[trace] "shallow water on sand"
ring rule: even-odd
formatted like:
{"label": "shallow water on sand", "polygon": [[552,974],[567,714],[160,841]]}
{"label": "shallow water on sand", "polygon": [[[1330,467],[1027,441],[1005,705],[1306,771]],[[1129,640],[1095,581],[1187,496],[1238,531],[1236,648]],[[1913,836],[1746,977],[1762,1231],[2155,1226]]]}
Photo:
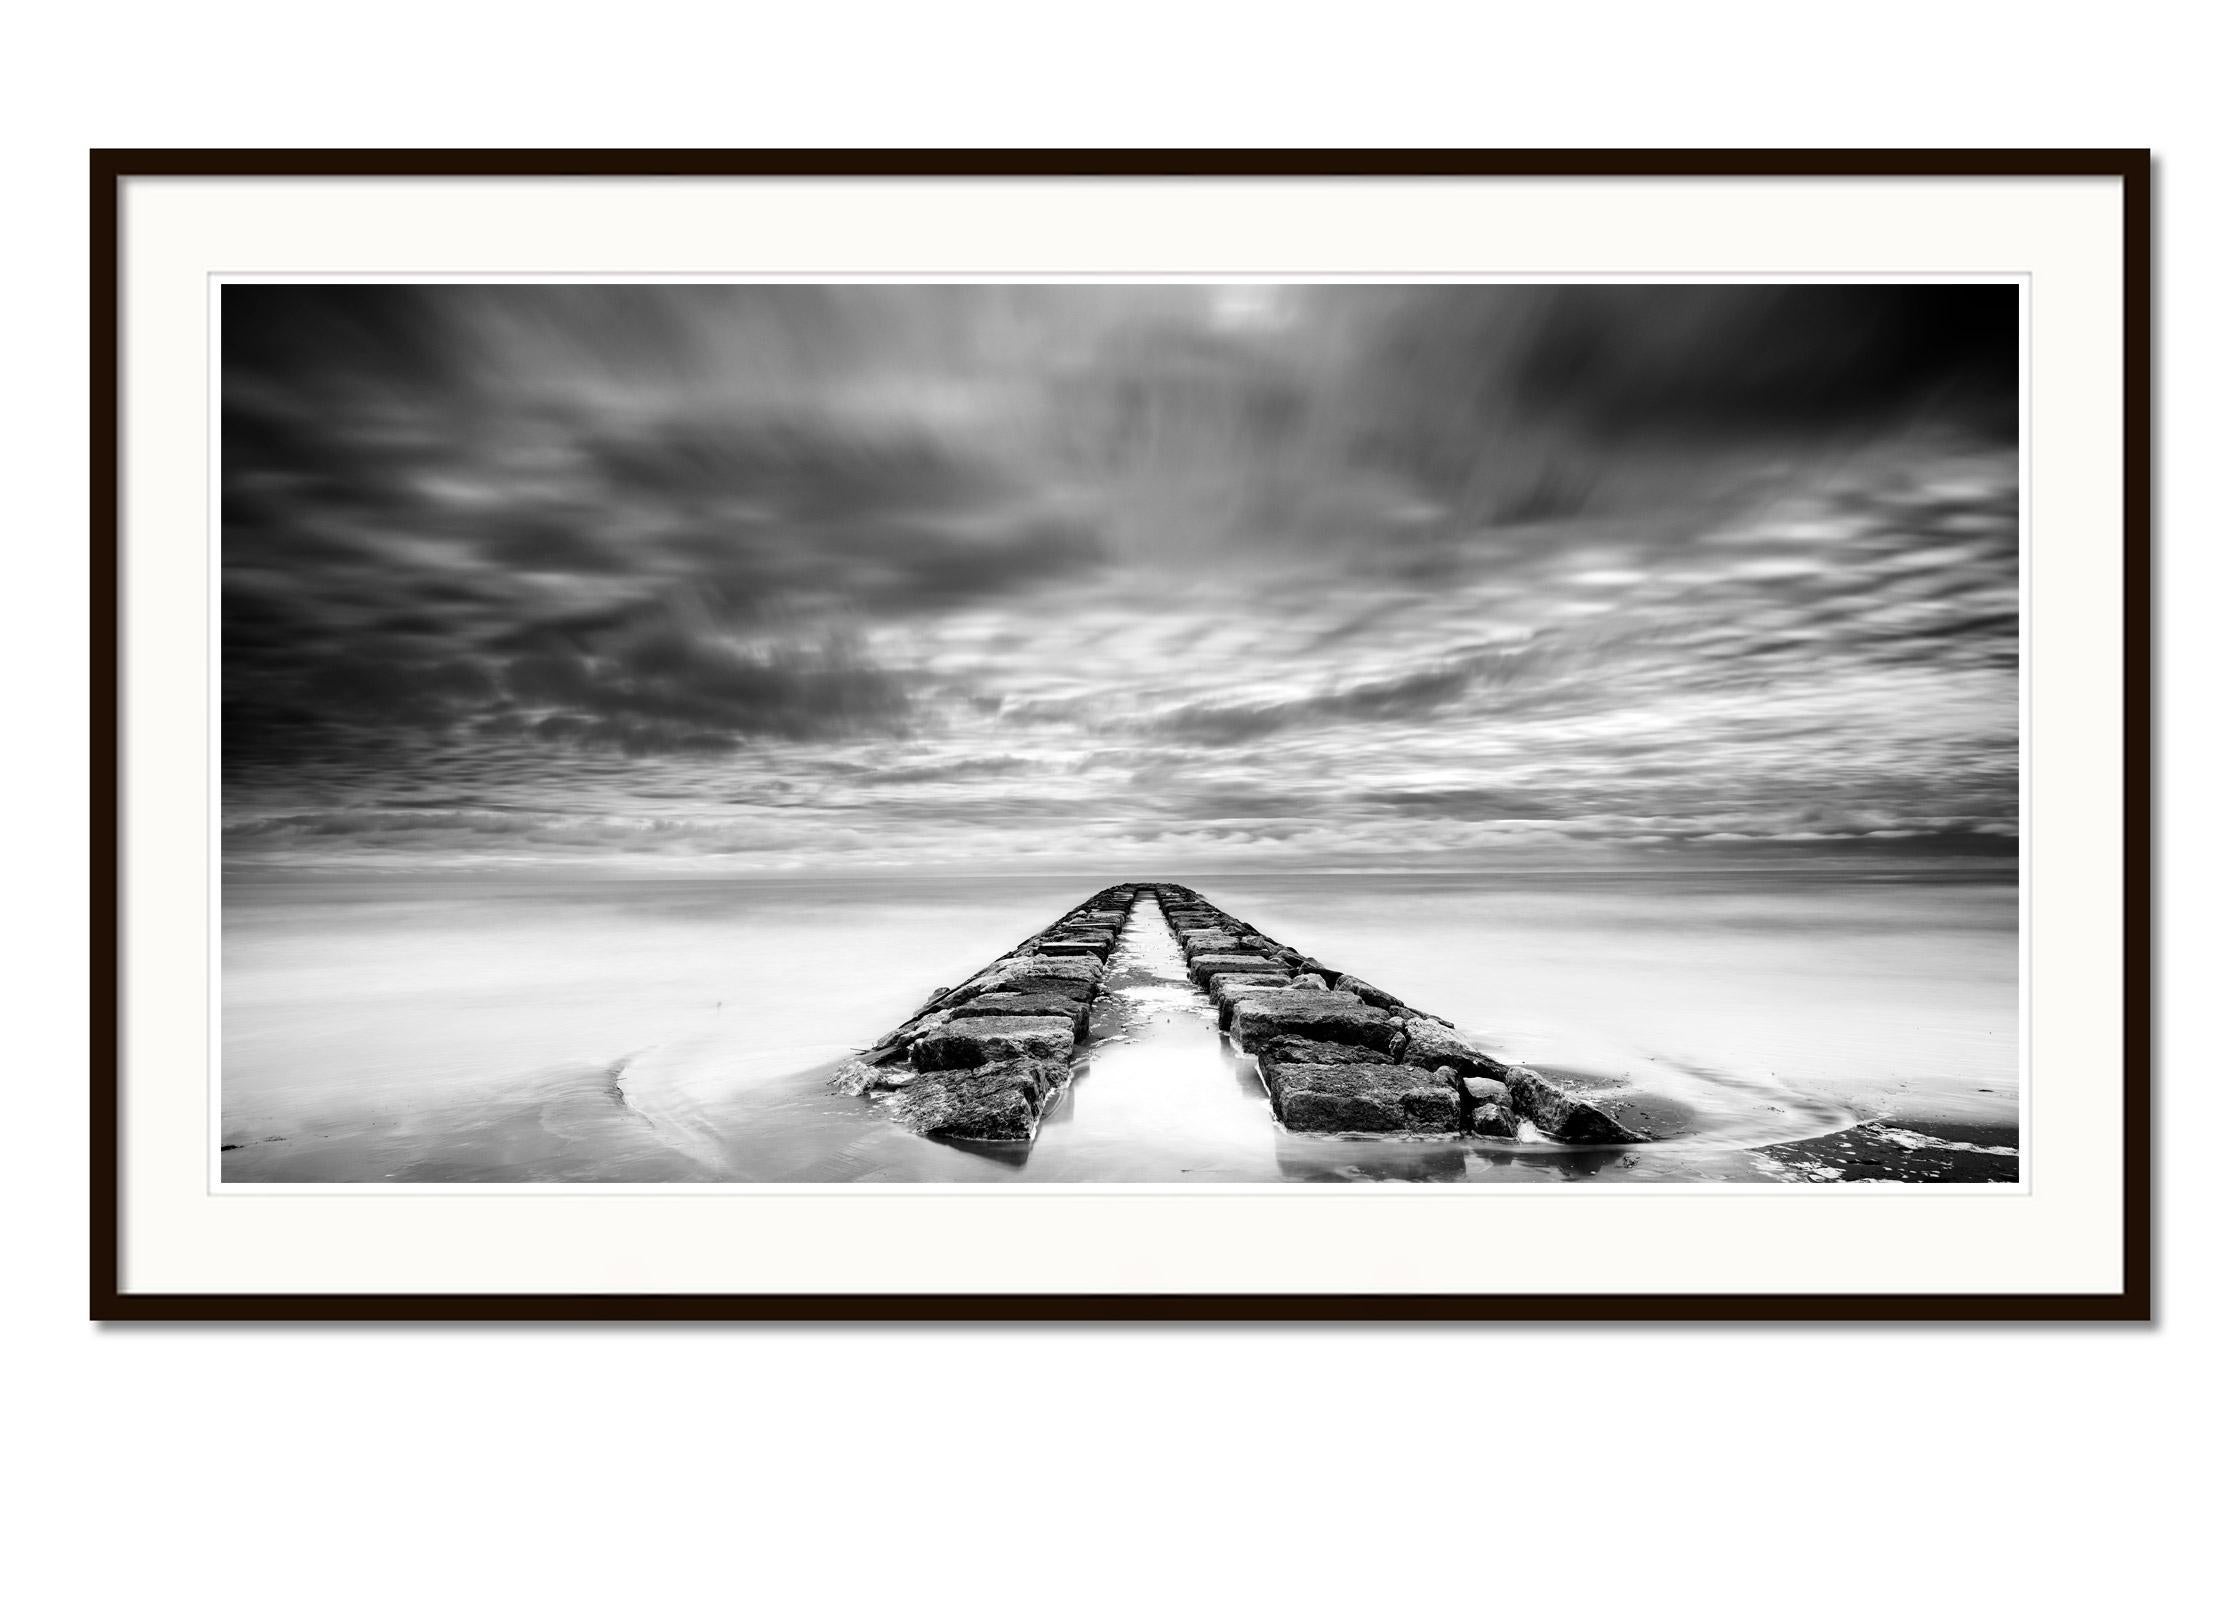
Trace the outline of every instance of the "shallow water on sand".
{"label": "shallow water on sand", "polygon": [[232,1181],[1224,1181],[1652,1179],[1658,1180],[2013,1179],[2018,1115],[2015,889],[2010,873],[1194,874],[1187,880],[1228,911],[1459,1024],[1496,1053],[1631,1101],[1672,1138],[1652,1146],[1592,1152],[1475,1139],[1413,1144],[1307,1138],[1272,1124],[1252,1063],[1223,1045],[1159,918],[1133,919],[1072,1088],[1028,1150],[943,1145],[897,1132],[868,1102],[829,1095],[823,1079],[837,1060],[1105,883],[1105,877],[853,880],[246,878],[225,885],[220,1170]]}

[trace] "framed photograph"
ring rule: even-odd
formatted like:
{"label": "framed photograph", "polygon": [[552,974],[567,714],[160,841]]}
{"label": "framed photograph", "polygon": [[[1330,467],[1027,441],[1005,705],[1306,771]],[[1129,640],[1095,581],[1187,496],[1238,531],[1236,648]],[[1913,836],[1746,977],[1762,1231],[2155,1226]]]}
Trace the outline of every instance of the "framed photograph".
{"label": "framed photograph", "polygon": [[96,862],[92,1314],[101,1319],[2133,1319],[2149,1317],[2150,162],[2145,151],[98,152],[92,165],[96,749],[114,857]]}

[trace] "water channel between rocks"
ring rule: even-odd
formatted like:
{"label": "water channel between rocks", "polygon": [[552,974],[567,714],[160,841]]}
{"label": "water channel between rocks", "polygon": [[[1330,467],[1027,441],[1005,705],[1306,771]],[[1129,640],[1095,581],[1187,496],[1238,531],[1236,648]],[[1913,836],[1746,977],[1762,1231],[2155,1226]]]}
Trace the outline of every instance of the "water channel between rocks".
{"label": "water channel between rocks", "polygon": [[1223,1044],[1213,1004],[1188,977],[1183,951],[1153,896],[1136,898],[1107,965],[1104,991],[1091,1013],[1089,1043],[1076,1057],[1072,1088],[1045,1120],[1036,1145],[1057,1165],[1085,1159],[1116,1180],[1168,1177],[1237,1176],[1240,1162],[1264,1166],[1277,1133],[1255,1065]]}
{"label": "water channel between rocks", "polygon": [[1090,1019],[1089,1041],[1076,1057],[1072,1086],[1046,1117],[1030,1149],[997,1154],[999,1147],[978,1147],[1028,1181],[1347,1181],[1367,1178],[1454,1180],[1496,1176],[1560,1178],[1608,1167],[1622,1152],[1502,1149],[1479,1141],[1343,1140],[1288,1132],[1274,1121],[1254,1060],[1225,1044],[1212,1002],[1189,979],[1183,950],[1153,896],[1134,900]]}

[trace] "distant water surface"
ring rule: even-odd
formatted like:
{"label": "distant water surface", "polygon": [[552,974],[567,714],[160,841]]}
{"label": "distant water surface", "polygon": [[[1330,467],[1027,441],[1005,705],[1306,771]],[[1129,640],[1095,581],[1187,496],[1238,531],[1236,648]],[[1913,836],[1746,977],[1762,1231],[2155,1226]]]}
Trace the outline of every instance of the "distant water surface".
{"label": "distant water surface", "polygon": [[1332,965],[1358,972],[1464,1028],[1495,1053],[1637,1101],[1671,1138],[1625,1152],[1484,1141],[1402,1144],[1293,1136],[1270,1122],[1249,1062],[1225,1049],[1159,943],[1130,929],[1134,983],[1103,1005],[1079,1080],[1030,1151],[946,1145],[899,1133],[867,1102],[830,1096],[822,1081],[836,1061],[1110,880],[1099,876],[845,880],[243,876],[225,884],[220,1169],[229,1181],[1120,1181],[2013,1179],[2018,1145],[2016,890],[2011,871],[1788,871],[1699,873],[1193,874],[1187,880],[1217,903]]}

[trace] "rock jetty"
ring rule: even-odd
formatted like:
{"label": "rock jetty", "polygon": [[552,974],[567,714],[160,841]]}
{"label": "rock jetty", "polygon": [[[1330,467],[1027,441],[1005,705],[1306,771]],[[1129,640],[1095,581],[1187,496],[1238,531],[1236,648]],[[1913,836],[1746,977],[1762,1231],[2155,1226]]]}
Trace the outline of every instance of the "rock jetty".
{"label": "rock jetty", "polygon": [[1444,1019],[1415,1009],[1363,977],[1333,969],[1222,911],[1181,884],[1148,885],[1187,956],[1191,978],[1214,1000],[1221,1025],[1235,1047],[1256,1059],[1275,1119],[1293,1131],[1398,1136],[1473,1135],[1513,1139],[1527,1120],[1548,1139],[1571,1144],[1636,1143],[1647,1138],[1529,1068],[1502,1063],[1475,1048]]}
{"label": "rock jetty", "polygon": [[1106,964],[1137,895],[1134,885],[1117,885],[1092,897],[956,986],[936,991],[917,1013],[841,1068],[831,1082],[840,1092],[873,1095],[896,1122],[916,1133],[966,1140],[1014,1142],[1032,1140],[1046,1112],[1071,1083],[1074,1054],[1087,1035],[1090,1008],[1103,988]]}
{"label": "rock jetty", "polygon": [[893,1119],[915,1132],[965,1140],[1030,1141],[1049,1107],[1064,1093],[1114,946],[1132,905],[1151,895],[1184,953],[1190,977],[1210,997],[1227,1040],[1255,1061],[1276,1121],[1295,1132],[1351,1136],[1516,1138],[1527,1121],[1545,1138],[1571,1145],[1638,1143],[1649,1137],[1529,1068],[1505,1064],[1475,1048],[1446,1020],[1414,1008],[1364,978],[1330,967],[1264,934],[1178,883],[1129,883],[1104,889],[955,988],[938,991],[913,1017],[844,1066],[832,1080],[840,1092],[874,1095]]}

